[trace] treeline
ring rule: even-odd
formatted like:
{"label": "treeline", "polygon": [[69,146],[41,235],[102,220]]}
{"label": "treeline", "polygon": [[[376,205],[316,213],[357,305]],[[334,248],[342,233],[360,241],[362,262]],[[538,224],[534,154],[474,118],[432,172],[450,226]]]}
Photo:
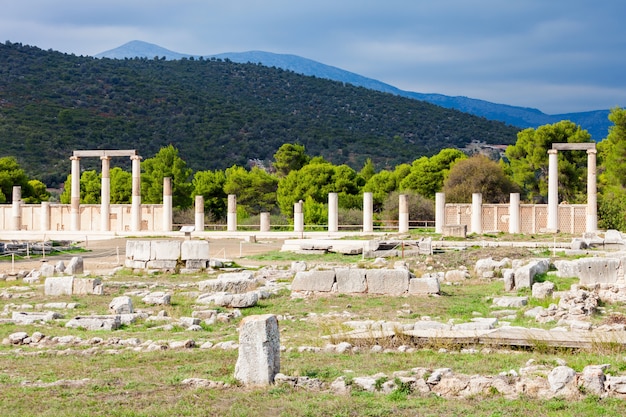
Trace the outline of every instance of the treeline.
{"label": "treeline", "polygon": [[[447,148],[432,156],[416,158],[411,164],[400,164],[391,169],[378,170],[369,158],[358,171],[344,164],[336,165],[319,156],[311,157],[302,144],[283,144],[273,156],[271,166],[246,168],[235,164],[227,169],[192,171],[174,146],[169,145],[141,163],[141,193],[143,203],[162,203],[163,177],[171,177],[174,204],[179,223],[193,221],[193,201],[198,194],[204,197],[205,213],[209,222],[225,222],[227,195],[237,195],[238,220],[243,223],[265,211],[274,214],[284,224],[292,219],[294,203],[303,200],[305,224],[326,224],[328,193],[338,193],[340,224],[360,224],[363,192],[373,193],[375,217],[380,220],[398,220],[398,193],[408,194],[410,199],[410,218],[416,220],[434,220],[434,197],[437,192],[444,191],[448,202],[469,203],[473,193],[481,192],[486,203],[506,203],[513,192],[520,193],[524,202],[546,203],[548,175],[548,151],[554,143],[576,143],[591,142],[590,134],[569,120],[519,132],[516,143],[507,148],[503,158],[495,161],[482,154],[468,155],[457,149]],[[626,109],[612,109],[609,119],[614,123],[607,138],[598,144],[598,151],[599,227],[626,230]],[[559,152],[559,201],[582,204],[586,203],[587,153],[583,151]],[[131,203],[131,173],[117,167],[110,171],[111,203]],[[81,201],[85,203],[100,203],[101,176],[95,169],[81,173]],[[60,197],[62,203],[70,203],[70,187],[66,186]],[[2,169],[7,158],[0,158],[0,178],[6,177]],[[71,184],[71,176],[67,176],[66,184]]]}
{"label": "treeline", "polygon": [[[0,45],[0,156],[14,156],[27,173],[54,188],[62,183],[70,169],[69,157],[74,149],[137,149],[142,156],[154,155],[163,147],[173,145],[193,171],[224,170],[234,165],[249,167],[249,161],[260,161],[269,165],[278,148],[285,143],[302,144],[310,154],[320,156],[331,163],[359,169],[369,159],[378,167],[388,169],[424,156],[432,156],[446,148],[462,148],[475,140],[491,144],[512,144],[519,129],[427,103],[255,64],[237,64],[229,61],[188,59],[169,61],[160,58],[115,60],[70,55],[6,41]],[[82,166],[87,169],[98,169],[98,160],[85,160]],[[121,161],[120,168],[129,169],[129,161]]]}

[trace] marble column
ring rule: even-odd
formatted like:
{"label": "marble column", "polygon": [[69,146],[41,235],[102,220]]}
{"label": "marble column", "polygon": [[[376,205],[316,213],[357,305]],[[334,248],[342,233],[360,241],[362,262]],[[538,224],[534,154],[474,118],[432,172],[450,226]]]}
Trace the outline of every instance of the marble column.
{"label": "marble column", "polygon": [[443,228],[445,224],[445,193],[440,192],[435,194],[435,233],[442,234],[443,232]]}
{"label": "marble column", "polygon": [[41,202],[40,221],[40,230],[44,232],[50,230],[50,203],[46,201],[47,202]]}
{"label": "marble column", "polygon": [[509,214],[509,233],[513,234],[520,233],[520,193],[510,193]]}
{"label": "marble column", "polygon": [[294,232],[300,232],[300,233],[304,232],[304,225],[303,204],[303,200],[300,200],[294,204]]}
{"label": "marble column", "polygon": [[236,195],[232,194],[228,195],[227,219],[227,231],[232,232],[237,231],[237,208]]}
{"label": "marble column", "polygon": [[338,232],[338,193],[328,193],[328,232]]}
{"label": "marble column", "polygon": [[173,215],[173,201],[172,192],[171,177],[164,177],[163,180],[163,231],[167,232],[172,231]]}
{"label": "marble column", "polygon": [[373,193],[369,192],[365,192],[363,195],[363,232],[369,233],[373,232]]}
{"label": "marble column", "polygon": [[76,231],[80,230],[80,158],[75,156],[70,157],[71,163],[71,198],[70,221],[70,231]]}
{"label": "marble column", "polygon": [[405,233],[409,231],[409,215],[408,200],[408,196],[402,193],[399,197],[399,217],[398,222],[399,220],[398,231],[400,233]]}
{"label": "marble column", "polygon": [[547,228],[549,232],[558,232],[558,155],[558,151],[554,149],[550,149],[548,152],[549,157],[548,180],[548,211]]}
{"label": "marble column", "polygon": [[196,232],[203,232],[205,227],[204,213],[204,197],[201,195],[195,195],[195,226],[194,228]]}
{"label": "marble column", "polygon": [[100,156],[102,166],[101,175],[101,231],[110,231],[110,156]]}
{"label": "marble column", "polygon": [[587,199],[586,222],[586,232],[596,232],[598,219],[597,216],[597,184],[596,161],[596,156],[597,152],[596,149],[588,149],[587,152],[588,158],[587,167],[588,171],[587,182]]}
{"label": "marble column", "polygon": [[263,232],[269,232],[270,230],[270,213],[268,212],[261,212],[260,215],[260,231]]}
{"label": "marble column", "polygon": [[131,212],[131,231],[140,231],[141,229],[142,218],[141,213],[141,177],[140,179],[141,170],[140,163],[142,158],[138,155],[134,155],[130,157],[132,164],[132,189]]}
{"label": "marble column", "polygon": [[12,191],[12,230],[21,230],[22,225],[21,208],[21,186],[13,186]]}
{"label": "marble column", "polygon": [[471,226],[471,233],[482,234],[482,193],[472,193]]}

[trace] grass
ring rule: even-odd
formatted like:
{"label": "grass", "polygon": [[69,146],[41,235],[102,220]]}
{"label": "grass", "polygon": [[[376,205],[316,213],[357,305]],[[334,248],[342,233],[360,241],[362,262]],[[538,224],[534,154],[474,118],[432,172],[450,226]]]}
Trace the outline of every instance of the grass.
{"label": "grass", "polygon": [[[490,375],[517,370],[531,360],[554,367],[561,358],[579,373],[588,364],[610,364],[610,373],[617,375],[626,372],[621,346],[600,340],[589,350],[556,349],[538,344],[528,349],[506,349],[478,346],[479,353],[461,354],[459,346],[443,345],[435,340],[410,353],[371,353],[369,347],[374,340],[366,341],[359,352],[341,354],[329,352],[297,352],[300,346],[322,347],[327,343],[341,340],[322,338],[346,331],[345,320],[379,320],[409,323],[427,316],[439,321],[467,321],[476,316],[488,317],[492,311],[491,298],[504,294],[502,281],[470,279],[459,285],[444,285],[442,296],[392,297],[373,295],[343,295],[294,298],[286,290],[242,312],[244,316],[270,313],[288,317],[280,321],[281,343],[286,349],[281,355],[281,373],[318,378],[328,384],[340,376],[350,382],[355,376],[371,376],[381,372],[387,375],[376,382],[395,381],[396,389],[388,395],[355,391],[346,396],[322,392],[313,392],[282,386],[257,389],[239,386],[233,377],[238,351],[215,349],[194,349],[139,352],[120,346],[108,346],[91,355],[83,354],[87,347],[57,345],[47,349],[0,345],[0,416],[263,416],[267,415],[282,416],[508,416],[623,415],[624,401],[612,398],[602,399],[592,396],[580,401],[517,399],[505,399],[496,389],[480,398],[454,399],[418,395],[394,379],[393,372],[418,368],[435,369],[449,366],[455,373]],[[135,275],[125,271],[113,277],[105,277],[105,296],[76,296],[45,299],[41,286],[33,286],[31,298],[0,298],[0,312],[12,304],[35,304],[52,301],[79,302],[77,310],[65,310],[66,319],[56,323],[29,325],[0,324],[0,340],[17,331],[40,332],[49,337],[71,335],[87,340],[91,337],[150,340],[179,340],[194,339],[196,343],[238,340],[238,320],[204,326],[200,332],[187,332],[178,327],[171,331],[165,331],[145,322],[129,325],[111,333],[68,329],[62,324],[74,315],[106,314],[111,298],[136,289],[135,282],[147,283],[142,289],[172,292],[172,306],[147,306],[138,295],[132,297],[135,309],[157,311],[166,310],[171,317],[190,316],[195,304],[194,286],[179,285],[211,278],[205,273],[190,275]],[[447,267],[470,264],[489,252],[496,258],[507,255],[521,256],[527,250],[509,249],[494,253],[491,247],[444,253],[436,260]],[[219,389],[188,388],[179,383],[187,378],[202,378],[231,384],[231,388]],[[312,256],[305,261],[348,264],[361,259],[332,254]],[[25,383],[36,381],[51,383],[61,380],[79,380],[89,378],[85,385],[38,388]],[[246,259],[303,260],[302,256],[275,252]],[[612,306],[611,315],[597,319],[617,323],[624,321],[624,306]],[[566,289],[574,280],[545,276],[538,278],[553,281],[559,290]],[[25,286],[20,282],[0,282],[0,293],[16,285]],[[519,314],[513,324],[537,325]],[[387,346],[412,343],[409,338],[398,338]],[[412,264],[425,263],[427,256],[407,260]],[[542,303],[531,298],[531,305]]]}

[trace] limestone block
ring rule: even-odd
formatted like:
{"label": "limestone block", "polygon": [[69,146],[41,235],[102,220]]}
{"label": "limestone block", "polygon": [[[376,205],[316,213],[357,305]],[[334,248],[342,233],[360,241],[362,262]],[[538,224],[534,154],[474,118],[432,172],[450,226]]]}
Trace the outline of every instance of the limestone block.
{"label": "limestone block", "polygon": [[404,270],[380,269],[381,270],[368,270],[366,274],[368,293],[376,294],[401,295],[408,293],[410,273]]}
{"label": "limestone block", "polygon": [[167,261],[177,261],[181,256],[181,242],[177,240],[153,240],[151,244],[150,260]]}
{"label": "limestone block", "polygon": [[541,259],[532,261],[522,267],[515,270],[515,288],[519,290],[519,289],[524,288],[531,288],[534,282],[534,278],[537,274],[541,274],[547,272],[549,268],[550,263],[548,259]]}
{"label": "limestone block", "polygon": [[143,240],[127,240],[126,245],[126,259],[129,260],[141,261],[148,262],[151,258],[151,241]]}
{"label": "limestone block", "polygon": [[504,290],[507,291],[513,291],[515,288],[515,273],[513,269],[507,268],[502,270],[502,273],[504,285]]}
{"label": "limestone block", "polygon": [[467,225],[444,225],[442,229],[442,236],[445,237],[455,237],[466,238],[467,234]]}
{"label": "limestone block", "polygon": [[44,262],[39,269],[39,271],[43,277],[51,277],[55,275],[55,267],[47,262]]}
{"label": "limestone block", "polygon": [[112,313],[119,314],[129,314],[134,312],[131,298],[127,296],[120,296],[115,298],[111,301],[109,305],[109,309]]}
{"label": "limestone block", "polygon": [[626,394],[626,376],[615,376],[607,375],[605,385],[609,393]]}
{"label": "limestone block", "polygon": [[610,229],[605,232],[604,241],[607,244],[620,244],[624,241],[621,233],[617,230]]}
{"label": "limestone block", "polygon": [[102,283],[100,278],[75,278],[73,284],[73,294],[78,295],[85,295],[89,294],[102,295],[103,291]]}
{"label": "limestone block", "polygon": [[135,260],[130,259],[126,258],[124,266],[127,268],[136,269],[146,269],[147,265],[147,261]]}
{"label": "limestone block", "polygon": [[460,282],[465,281],[465,280],[470,278],[468,271],[464,270],[448,270],[450,271],[446,271],[444,277],[445,281],[450,282]]}
{"label": "limestone block", "polygon": [[181,245],[181,259],[185,261],[188,260],[207,260],[210,258],[209,253],[209,242],[202,240],[184,240]]}
{"label": "limestone block", "polygon": [[522,307],[528,304],[528,297],[522,296],[524,297],[495,297],[493,300],[493,306],[508,308],[513,307]]}
{"label": "limestone block", "polygon": [[408,293],[413,295],[428,294],[440,294],[440,286],[438,278],[412,278],[409,281]]}
{"label": "limestone block", "polygon": [[336,279],[336,274],[334,270],[316,270],[312,271],[297,272],[291,284],[292,291],[307,291],[330,292]]}
{"label": "limestone block", "polygon": [[83,274],[84,272],[84,265],[83,258],[79,256],[76,256],[71,259],[64,272],[67,274],[72,275]]}
{"label": "limestone block", "polygon": [[338,293],[363,293],[367,291],[366,278],[366,270],[362,269],[346,268],[338,268],[335,270]]}
{"label": "limestone block", "polygon": [[71,328],[82,328],[88,330],[113,330],[118,329],[121,325],[121,319],[119,315],[103,315],[101,316],[95,316],[75,317],[66,323],[66,327]]}
{"label": "limestone block", "polygon": [[561,390],[573,381],[575,381],[576,373],[573,369],[566,366],[556,366],[548,375],[548,381],[550,385],[550,389],[555,393]]}
{"label": "limestone block", "polygon": [[555,260],[554,265],[557,269],[556,275],[561,278],[578,277],[580,273],[579,264],[577,261],[563,260]]}
{"label": "limestone block", "polygon": [[146,268],[149,269],[153,269],[168,270],[172,271],[176,269],[177,265],[177,261],[175,260],[151,260],[146,263]]}
{"label": "limestone block", "polygon": [[203,304],[210,304],[223,307],[232,308],[246,308],[254,306],[258,301],[258,295],[255,291],[242,294],[230,294],[226,293],[204,294],[199,296],[196,303]]}
{"label": "limestone block", "polygon": [[580,282],[581,285],[592,285],[598,283],[615,283],[618,279],[618,271],[621,263],[620,259],[614,258],[604,258],[599,257],[595,258],[582,258],[577,260]]}
{"label": "limestone block", "polygon": [[290,269],[295,272],[302,272],[307,270],[308,268],[307,263],[304,261],[293,261],[291,264],[291,265]]}
{"label": "limestone block", "polygon": [[190,317],[182,317],[179,319],[179,323],[184,327],[189,327],[191,326],[198,325],[202,322],[200,318]]}
{"label": "limestone block", "polygon": [[280,371],[280,338],[277,318],[273,315],[246,316],[241,322],[239,333],[239,355],[236,364],[234,378],[247,385],[267,385],[273,383],[275,377]]}
{"label": "limestone block", "polygon": [[581,376],[579,380],[579,385],[583,387],[586,392],[591,394],[600,395],[604,394],[605,390],[604,384],[605,386],[606,377],[604,373],[603,366],[593,365],[589,365],[584,368]]}
{"label": "limestone block", "polygon": [[534,283],[532,286],[532,297],[540,299],[543,299],[551,297],[555,289],[555,284],[549,281],[539,283]]}
{"label": "limestone block", "polygon": [[24,324],[31,324],[39,322],[47,322],[64,317],[60,314],[55,312],[12,312],[12,319],[15,323]]}
{"label": "limestone block", "polygon": [[206,269],[207,267],[208,262],[208,258],[206,259],[189,259],[185,261],[185,268],[191,270],[197,270]]}
{"label": "limestone block", "polygon": [[53,296],[72,295],[74,278],[73,276],[67,276],[63,277],[50,277],[46,278],[44,285],[44,294],[48,296]]}
{"label": "limestone block", "polygon": [[165,292],[157,291],[158,292],[153,292],[143,297],[142,300],[145,303],[149,305],[171,305],[171,295]]}
{"label": "limestone block", "polygon": [[245,271],[244,272],[220,274],[216,279],[202,281],[198,283],[200,291],[207,292],[217,292],[240,293],[251,291],[258,287],[258,283],[251,271]]}
{"label": "limestone block", "polygon": [[66,267],[65,266],[64,262],[61,260],[59,260],[56,264],[54,268],[55,269],[55,273],[59,273],[60,274],[64,273]]}

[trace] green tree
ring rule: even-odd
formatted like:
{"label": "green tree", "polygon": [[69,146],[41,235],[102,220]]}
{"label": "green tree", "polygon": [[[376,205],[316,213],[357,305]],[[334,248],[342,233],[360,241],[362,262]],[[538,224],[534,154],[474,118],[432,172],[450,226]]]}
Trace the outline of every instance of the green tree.
{"label": "green tree", "polygon": [[23,198],[24,203],[29,204],[35,204],[40,203],[43,201],[48,201],[52,195],[47,191],[46,185],[42,182],[38,180],[35,179],[28,181],[28,185],[30,196]]}
{"label": "green tree", "polygon": [[179,157],[178,150],[172,145],[160,149],[158,153],[152,158],[144,160],[141,164],[142,173],[141,174],[141,194],[143,203],[152,204],[162,203],[163,199],[163,179],[166,177],[171,177],[173,206],[180,209],[185,209],[191,207],[192,203],[191,191],[193,186],[190,181],[192,172],[183,159]]}
{"label": "green tree", "polygon": [[393,172],[386,170],[382,170],[371,177],[363,187],[363,192],[371,192],[374,206],[374,211],[379,211],[388,195],[398,188],[398,177]]}
{"label": "green tree", "polygon": [[[80,204],[98,204],[101,200],[101,176],[94,170],[88,170],[90,171],[85,171],[81,174],[80,183]],[[71,187],[72,175],[68,174],[63,191],[60,196],[60,202],[63,204],[71,204]]]}
{"label": "green tree", "polygon": [[622,231],[626,230],[626,109],[618,108],[613,108],[609,115],[609,120],[614,123],[609,129],[608,136],[598,144],[598,154],[599,188],[598,207],[599,227],[605,229],[617,229]]}
{"label": "green tree", "polygon": [[475,156],[459,161],[452,166],[444,183],[443,191],[446,195],[446,201],[457,203],[466,203],[471,202],[473,193],[482,193],[483,201],[490,203],[503,203],[507,201],[511,192],[519,192],[519,187],[506,175],[502,166],[496,162],[483,155],[475,155]]}
{"label": "green tree", "polygon": [[192,181],[193,189],[193,196],[202,195],[204,200],[204,207],[205,215],[216,220],[221,219],[225,217],[227,195],[224,190],[224,185],[226,181],[226,176],[223,170],[212,171],[208,170],[206,171],[199,171],[195,173]]}
{"label": "green tree", "polygon": [[375,169],[374,165],[371,159],[372,158],[367,158],[366,162],[362,168],[359,172],[359,174],[363,179],[366,182],[370,180],[372,176],[374,176],[376,172]]}
{"label": "green tree", "polygon": [[2,202],[12,203],[13,187],[19,185],[22,189],[22,197],[28,197],[29,195],[28,178],[24,171],[20,166],[15,158],[9,156],[0,158],[0,194],[1,192],[0,200],[5,200]]}
{"label": "green tree", "polygon": [[132,202],[132,174],[129,172],[124,170],[119,167],[110,168],[110,202],[113,204],[128,204]]}
{"label": "green tree", "polygon": [[278,179],[258,167],[254,167],[249,171],[242,167],[234,166],[225,171],[226,180],[224,184],[224,193],[236,195],[238,206],[245,207],[249,215],[256,215],[262,212],[270,212],[276,205],[276,192],[278,184]]}
{"label": "green tree", "polygon": [[[582,143],[591,141],[591,137],[587,131],[570,121],[561,121],[554,124],[542,126],[536,129],[529,128],[520,132],[515,144],[507,147],[505,155],[509,162],[505,166],[505,171],[520,188],[525,200],[533,201],[544,200],[547,196],[548,152],[553,143]],[[587,157],[585,151],[558,152],[559,163],[559,194],[560,200],[566,200],[572,203],[586,201],[586,186],[585,182]]]}
{"label": "green tree", "polygon": [[456,161],[467,158],[467,157],[462,151],[455,149],[443,149],[438,154],[431,157],[423,157],[418,159],[413,162],[410,173],[400,182],[400,190],[413,190],[427,198],[434,198],[436,193],[442,189],[445,177],[450,168]]}
{"label": "green tree", "polygon": [[273,165],[279,177],[283,177],[289,174],[289,172],[300,169],[309,162],[311,158],[305,152],[305,148],[303,145],[295,144],[283,144],[274,155],[274,161]]}

